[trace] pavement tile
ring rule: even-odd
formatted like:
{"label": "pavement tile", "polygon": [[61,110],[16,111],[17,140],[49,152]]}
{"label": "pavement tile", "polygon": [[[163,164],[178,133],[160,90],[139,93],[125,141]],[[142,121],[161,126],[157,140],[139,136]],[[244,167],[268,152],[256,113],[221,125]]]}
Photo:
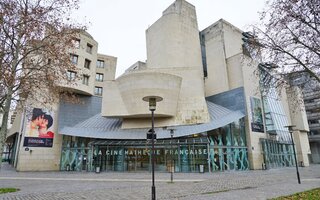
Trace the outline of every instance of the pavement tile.
{"label": "pavement tile", "polygon": [[[295,168],[283,168],[267,170],[232,171],[212,173],[174,173],[174,183],[170,183],[170,173],[155,173],[157,199],[201,200],[210,199],[242,199],[246,200],[255,199],[266,199],[298,192],[318,187],[320,187],[320,165],[312,165],[308,167],[299,168],[302,181],[301,186],[297,182]],[[98,174],[91,172],[17,172],[11,167],[4,163],[0,171],[0,187],[13,187],[20,188],[19,192],[3,194],[0,195],[0,200],[14,200],[18,199],[29,200],[81,200],[85,199],[96,200],[126,200],[124,199],[134,200],[151,199],[151,173],[127,173],[103,172]]]}

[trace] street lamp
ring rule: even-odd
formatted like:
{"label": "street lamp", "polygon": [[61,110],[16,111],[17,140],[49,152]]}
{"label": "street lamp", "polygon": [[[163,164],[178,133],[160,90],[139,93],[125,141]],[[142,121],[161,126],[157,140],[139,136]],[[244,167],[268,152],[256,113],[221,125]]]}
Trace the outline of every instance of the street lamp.
{"label": "street lamp", "polygon": [[292,134],[294,125],[288,125],[290,126],[286,126],[284,127],[288,128],[289,131],[291,136],[291,139],[293,147],[294,155],[296,170],[297,175],[298,183],[301,184],[299,172],[298,168],[296,155],[294,142]]}
{"label": "street lamp", "polygon": [[174,167],[173,163],[174,165],[173,159],[173,151],[172,144],[174,132],[174,129],[170,129],[171,141],[171,150],[172,152],[170,152],[171,158],[171,164],[170,168],[171,174],[171,183],[173,183],[173,175]]}
{"label": "street lamp", "polygon": [[149,110],[151,111],[152,123],[152,130],[151,128],[152,134],[152,139],[151,137],[152,145],[151,157],[152,163],[152,200],[156,200],[156,191],[154,181],[154,165],[155,161],[154,148],[154,141],[155,137],[154,128],[154,112],[156,109],[156,102],[159,102],[163,100],[163,98],[158,96],[147,96],[142,98],[143,101],[149,102]]}

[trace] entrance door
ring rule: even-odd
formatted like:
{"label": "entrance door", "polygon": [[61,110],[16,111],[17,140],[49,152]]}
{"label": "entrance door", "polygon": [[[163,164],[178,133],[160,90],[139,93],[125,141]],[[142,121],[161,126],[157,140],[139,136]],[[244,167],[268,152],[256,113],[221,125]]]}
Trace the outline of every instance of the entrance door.
{"label": "entrance door", "polygon": [[148,154],[146,155],[137,155],[136,158],[137,156],[136,163],[136,171],[148,171],[149,169],[150,160],[150,156]]}
{"label": "entrance door", "polygon": [[126,155],[127,169],[129,171],[148,171],[149,169],[150,157],[143,148],[129,148],[125,151],[129,153]]}

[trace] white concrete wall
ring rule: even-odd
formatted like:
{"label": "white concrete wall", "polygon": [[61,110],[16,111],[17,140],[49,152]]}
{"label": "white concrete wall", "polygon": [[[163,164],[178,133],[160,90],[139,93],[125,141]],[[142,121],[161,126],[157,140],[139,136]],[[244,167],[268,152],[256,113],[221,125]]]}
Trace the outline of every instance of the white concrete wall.
{"label": "white concrete wall", "polygon": [[297,86],[287,89],[286,94],[287,92],[288,105],[289,107],[292,125],[295,125],[295,129],[308,132],[309,131],[309,127],[307,117],[305,110],[302,92],[301,91]]}
{"label": "white concrete wall", "polygon": [[[96,67],[95,68],[95,73],[103,74],[103,81],[98,81],[94,78],[96,78],[96,75],[95,75],[91,78],[94,79],[94,87],[100,87],[103,88],[102,95],[104,95],[106,88],[103,87],[108,84],[107,82],[114,80],[115,80],[116,67],[117,59],[116,57],[108,56],[109,55],[98,54],[97,59],[98,60],[104,61],[104,68],[100,68]],[[94,63],[95,67],[96,66],[96,60]],[[93,95],[94,93],[94,88],[93,89]]]}
{"label": "white concrete wall", "polygon": [[305,166],[309,166],[309,161],[308,154],[311,154],[311,151],[308,137],[307,133],[309,130],[309,128],[307,120],[307,116],[305,110],[303,99],[303,97],[301,91],[298,87],[292,87],[287,89],[288,103],[288,105],[290,113],[289,113],[291,120],[292,125],[296,126],[292,129],[296,130],[293,133],[294,142],[296,147],[297,155],[297,159],[298,163],[303,162]]}
{"label": "white concrete wall", "polygon": [[129,114],[124,103],[122,98],[116,81],[105,81],[104,84],[103,89],[102,102],[102,110],[101,115],[104,116],[111,116],[109,117],[116,116],[120,116],[129,115]]}
{"label": "white concrete wall", "polygon": [[208,77],[205,80],[205,90],[206,96],[209,96],[223,92],[236,88],[243,85],[242,81],[241,72],[241,67],[242,63],[238,55],[242,53],[242,46],[241,33],[242,31],[237,28],[229,23],[222,19],[207,28],[202,31],[201,32],[204,37],[206,56]]}
{"label": "white concrete wall", "polygon": [[229,84],[225,51],[224,40],[222,28],[222,23],[216,23],[201,32],[204,34],[205,44],[206,57],[207,65],[207,71],[208,75],[205,80],[205,96],[209,96],[223,92],[228,91],[229,89]]}
{"label": "white concrete wall", "polygon": [[309,166],[310,163],[309,159],[308,154],[311,154],[311,151],[309,143],[308,135],[306,131],[294,131],[293,134],[294,141],[296,149],[298,166],[302,161],[304,165],[305,166]]}
{"label": "white concrete wall", "polygon": [[148,106],[148,102],[143,102],[142,97],[158,95],[164,99],[157,104],[157,111],[154,116],[175,116],[181,87],[182,78],[171,74],[165,73],[146,71],[141,72],[136,72],[128,73],[118,78],[117,81],[119,90],[126,109],[130,115],[128,116],[123,116],[124,118],[141,116],[139,117],[145,117],[150,115],[149,107]]}
{"label": "white concrete wall", "polygon": [[229,89],[231,90],[240,87],[244,86],[244,80],[242,70],[242,64],[241,59],[243,55],[242,54],[238,54],[236,55],[231,57],[227,59],[227,69],[228,81]]}
{"label": "white concrete wall", "polygon": [[[182,77],[181,87],[178,101],[176,106],[176,113],[174,117],[165,118],[157,119],[155,125],[158,127],[193,124],[206,123],[210,121],[207,108],[205,100],[203,96],[203,91],[196,88],[200,88],[203,86],[203,82],[199,79],[193,79],[192,77],[200,76],[199,71],[195,69],[181,68],[175,68],[173,69],[155,69],[149,70],[159,73],[165,73],[172,74],[176,76]],[[124,119],[122,126],[122,128],[129,128],[150,127],[150,119],[146,118],[147,119]],[[165,102],[160,102],[159,105],[162,106],[166,106]],[[155,111],[156,114],[159,111]]]}
{"label": "white concrete wall", "polygon": [[[87,95],[92,95],[94,94],[95,72],[96,68],[97,54],[98,44],[88,33],[84,32],[83,31],[80,35],[79,33],[80,44],[79,48],[75,48],[69,51],[69,53],[73,54],[78,55],[78,62],[76,66],[76,71],[78,78],[75,82],[71,82],[69,83],[60,81],[60,85],[65,88],[70,89],[77,93],[81,93]],[[83,84],[82,81],[83,75],[85,75],[89,76],[89,84],[87,85]],[[85,59],[91,60],[90,69],[88,69],[84,67]],[[92,52],[90,53],[86,52],[87,44],[93,45],[92,46]]]}
{"label": "white concrete wall", "polygon": [[147,64],[148,68],[168,68],[189,67],[193,67],[202,70],[202,65],[200,44],[199,33],[196,14],[194,6],[185,1],[177,0],[163,12],[163,16],[159,19],[146,30],[147,58]]}
{"label": "white concrete wall", "polygon": [[[98,54],[97,59],[98,60],[103,60],[105,65],[104,64],[104,68],[96,68],[96,73],[103,73],[104,75],[104,80],[106,81],[111,80],[115,80],[116,69],[117,59],[116,57],[106,55],[102,54]],[[96,82],[95,82],[96,85],[100,83]],[[95,64],[96,66],[96,61]],[[102,84],[101,86],[103,86]]]}
{"label": "white concrete wall", "polygon": [[262,101],[259,86],[259,77],[256,75],[257,63],[253,64],[243,59],[242,48],[242,39],[241,41],[242,31],[222,19],[202,31],[203,36],[204,34],[206,52],[208,76],[205,80],[205,86],[206,96],[210,96],[233,89],[240,87],[244,87],[246,106],[247,108],[245,120],[246,135],[250,165],[251,169],[262,169],[263,157],[262,150],[260,142],[260,138],[265,138],[267,137],[266,133],[254,132],[251,127],[251,112],[250,97],[256,97]]}
{"label": "white concrete wall", "polygon": [[[257,67],[252,66],[245,62],[243,66],[242,67],[242,72],[244,87],[244,89],[246,100],[247,113],[246,114],[247,116],[245,121],[246,127],[248,154],[250,162],[250,168],[253,169],[261,169],[262,167],[262,163],[264,163],[262,151],[262,146],[260,142],[260,138],[267,138],[267,135],[264,129],[264,133],[252,131],[251,123],[252,121],[252,110],[250,102],[250,97],[254,97],[260,99],[262,105],[262,100],[259,88],[259,78],[256,74],[255,76],[254,73]],[[262,113],[263,117],[263,121],[264,119],[264,113]]]}
{"label": "white concrete wall", "polygon": [[[30,151],[26,151],[26,146],[23,146],[24,140],[26,135],[27,125],[27,119],[23,120],[23,115],[20,122],[22,123],[24,120],[24,124],[21,124],[23,127],[21,135],[22,135],[19,148],[18,146],[16,161],[16,171],[54,171],[59,170],[60,165],[60,161],[62,141],[62,136],[58,132],[58,104],[55,105],[51,105],[51,107],[47,107],[48,109],[52,109],[53,115],[53,125],[51,129],[54,132],[53,145],[52,147],[28,147]],[[33,103],[33,107],[39,108],[43,108],[40,104]]]}
{"label": "white concrete wall", "polygon": [[183,0],[177,0],[164,11],[162,17],[158,20],[146,31],[147,45],[147,67],[150,69],[159,69],[160,72],[164,72],[176,75],[182,77],[182,82],[177,109],[177,113],[174,120],[175,125],[203,123],[208,122],[209,118],[204,96],[204,92],[203,71],[201,53],[199,33],[196,14],[194,6]]}
{"label": "white concrete wall", "polygon": [[224,41],[225,55],[227,59],[234,56],[240,54],[238,53],[242,53],[242,43],[243,45],[242,36],[242,31],[233,25],[223,19],[219,21],[223,24],[223,35]]}

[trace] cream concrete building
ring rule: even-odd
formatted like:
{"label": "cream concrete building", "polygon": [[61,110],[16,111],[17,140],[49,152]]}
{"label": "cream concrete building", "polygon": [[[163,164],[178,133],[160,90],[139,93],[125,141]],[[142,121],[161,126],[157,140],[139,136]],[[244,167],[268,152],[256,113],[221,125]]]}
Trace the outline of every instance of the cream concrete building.
{"label": "cream concrete building", "polygon": [[[157,171],[168,171],[173,168],[174,172],[196,172],[202,169],[209,172],[233,170],[242,170],[283,167],[294,165],[293,150],[289,133],[285,126],[295,123],[297,129],[294,134],[299,163],[303,162],[305,166],[309,166],[308,157],[309,150],[307,134],[308,125],[302,121],[306,118],[304,112],[292,114],[287,95],[279,97],[271,90],[267,96],[261,96],[259,81],[258,64],[249,63],[243,53],[242,31],[222,19],[199,32],[195,7],[185,0],[177,0],[165,10],[160,18],[146,30],[147,52],[147,62],[136,62],[118,78],[114,77],[116,58],[97,54],[97,43],[86,33],[80,39],[80,48],[75,50],[73,55],[77,55],[84,76],[96,77],[95,81],[90,79],[83,85],[74,86],[74,91],[86,95],[81,99],[86,103],[79,105],[73,105],[61,101],[55,112],[55,134],[52,147],[48,148],[27,146],[21,143],[25,134],[20,121],[16,126],[21,129],[13,129],[12,133],[16,133],[17,145],[15,164],[18,170],[83,170],[94,171],[96,167],[104,171],[150,171],[150,142],[145,138],[151,124],[150,113],[147,102],[141,100],[147,96],[160,96],[164,100],[158,103],[154,113],[157,138],[155,149]],[[106,68],[93,67],[88,69],[86,60],[104,62]],[[102,95],[102,100],[97,98],[94,94]]]}
{"label": "cream concrete building", "polygon": [[[14,120],[13,125],[9,132],[7,142],[13,146],[9,153],[11,158],[11,164],[19,171],[37,171],[60,170],[61,151],[63,140],[63,135],[59,134],[59,129],[64,123],[68,123],[68,117],[59,123],[60,116],[66,116],[70,110],[61,107],[66,103],[62,98],[58,104],[50,104],[45,108],[41,107],[37,102],[32,102],[24,109],[22,113],[17,114]],[[91,35],[84,31],[74,40],[76,48],[70,51],[70,59],[76,66],[75,71],[65,71],[69,82],[60,82],[60,85],[66,89],[75,92],[78,96],[80,102],[74,106],[84,107],[88,105],[87,98],[96,104],[99,109],[101,102],[103,91],[103,85],[106,80],[114,79],[115,75],[117,57],[114,57],[98,53],[98,44]],[[48,128],[47,132],[54,132],[53,136],[40,136],[36,133],[30,134],[30,129],[31,121],[37,110],[46,115],[50,115],[52,119],[52,126]],[[83,120],[91,114],[80,112],[80,116],[76,116],[71,120],[70,124]],[[86,109],[94,109],[92,106]]]}

